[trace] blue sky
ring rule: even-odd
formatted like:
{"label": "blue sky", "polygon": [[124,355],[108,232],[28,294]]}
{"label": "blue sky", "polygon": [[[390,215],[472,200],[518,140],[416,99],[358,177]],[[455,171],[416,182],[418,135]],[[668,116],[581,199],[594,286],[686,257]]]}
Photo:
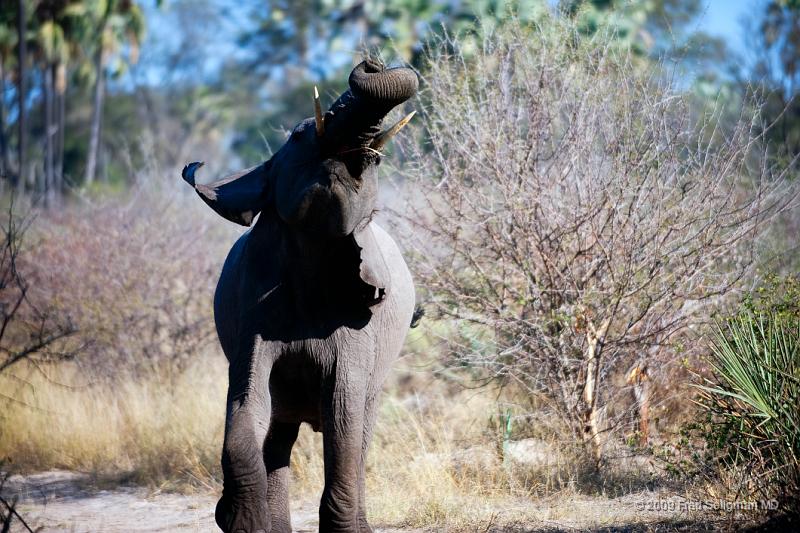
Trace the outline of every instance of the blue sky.
{"label": "blue sky", "polygon": [[746,54],[743,39],[743,22],[747,20],[748,14],[762,13],[765,0],[709,0],[705,5],[704,14],[698,19],[697,28],[710,34],[719,36],[724,38],[733,50],[743,55]]}

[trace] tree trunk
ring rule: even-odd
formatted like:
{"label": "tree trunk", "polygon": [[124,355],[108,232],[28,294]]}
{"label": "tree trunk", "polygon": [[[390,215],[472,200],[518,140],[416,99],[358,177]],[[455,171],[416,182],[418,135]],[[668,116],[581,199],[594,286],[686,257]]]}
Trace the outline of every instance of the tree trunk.
{"label": "tree trunk", "polygon": [[628,374],[626,381],[627,384],[632,386],[639,423],[639,444],[644,447],[648,444],[649,434],[649,418],[650,396],[651,384],[646,365],[638,362]]}
{"label": "tree trunk", "polygon": [[586,355],[586,378],[583,390],[583,402],[584,406],[583,417],[583,433],[584,441],[590,448],[598,466],[602,458],[602,441],[600,433],[598,405],[597,401],[599,380],[599,374],[604,337],[611,321],[607,320],[598,329],[589,321],[587,325],[587,339],[588,347]]}
{"label": "tree trunk", "polygon": [[42,197],[45,207],[49,207],[52,203],[53,187],[55,181],[54,176],[54,156],[53,135],[54,131],[53,118],[53,94],[54,96],[53,71],[50,64],[44,66],[44,81],[43,86],[44,100],[43,111],[45,142],[45,150],[44,171],[42,175]]}
{"label": "tree trunk", "polygon": [[27,25],[25,7],[25,0],[18,0],[18,67],[19,71],[18,86],[18,104],[19,108],[18,129],[18,166],[17,185],[20,189],[24,188],[28,173],[26,157],[27,153],[27,134],[26,83],[27,74],[26,69],[27,52],[26,47],[26,27]]}
{"label": "tree trunk", "polygon": [[[5,100],[0,96],[0,195],[5,191],[5,183],[10,180],[11,174],[11,169],[9,168],[8,147],[8,140],[6,134],[6,117]],[[0,95],[5,93],[6,75],[4,58],[0,55]]]}
{"label": "tree trunk", "polygon": [[54,188],[57,198],[62,197],[65,192],[63,171],[64,151],[65,112],[66,70],[66,65],[59,63],[54,65],[53,71],[55,88],[55,123],[56,127],[55,138],[55,159],[54,163],[55,169],[55,184]]}
{"label": "tree trunk", "polygon": [[103,66],[103,53],[102,48],[97,51],[95,59],[96,79],[94,90],[93,108],[90,135],[89,149],[87,157],[86,171],[84,181],[85,185],[89,185],[94,181],[99,152],[100,132],[102,117],[102,110],[104,95],[104,84],[105,80]]}

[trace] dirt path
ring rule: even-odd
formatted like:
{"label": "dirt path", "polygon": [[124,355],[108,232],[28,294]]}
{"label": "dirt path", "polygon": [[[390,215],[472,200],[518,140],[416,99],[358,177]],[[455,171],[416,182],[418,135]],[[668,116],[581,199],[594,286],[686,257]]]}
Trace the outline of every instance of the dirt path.
{"label": "dirt path", "polygon": [[23,477],[19,475],[8,477],[3,491],[5,495],[15,494],[19,496],[18,511],[33,528],[42,527],[44,532],[116,532],[153,531],[166,532],[213,531],[214,524],[213,513],[215,502],[209,497],[184,495],[168,493],[156,493],[139,488],[122,487],[111,490],[95,490],[88,476],[76,473],[60,471],[52,471]]}
{"label": "dirt path", "polygon": [[[216,499],[210,496],[154,492],[143,488],[121,487],[110,490],[97,490],[87,475],[62,471],[52,471],[28,476],[12,476],[8,478],[3,489],[5,497],[19,496],[18,511],[34,530],[40,526],[45,533],[65,532],[76,533],[169,532],[181,533],[218,531],[213,518]],[[292,520],[296,533],[318,532],[318,521],[316,504],[309,502],[292,509]],[[393,533],[397,530],[379,529],[383,533]],[[19,525],[14,531],[23,531]]]}
{"label": "dirt path", "polygon": [[[88,476],[70,472],[52,471],[34,475],[9,477],[2,491],[5,498],[15,495],[19,497],[18,510],[34,529],[40,527],[42,532],[101,533],[142,532],[218,532],[213,517],[215,498],[209,496],[154,492],[143,488],[119,487],[109,490],[99,490]],[[687,500],[673,494],[642,492],[615,498],[580,496],[544,498],[535,502],[519,501],[529,519],[522,525],[509,529],[497,527],[490,522],[481,527],[481,531],[527,533],[546,533],[588,531],[607,533],[698,531],[745,529],[748,523],[737,521],[735,517],[686,512]],[[292,515],[295,531],[306,533],[318,531],[317,509],[314,501],[294,507]],[[421,533],[421,530],[377,528],[376,533]],[[497,516],[518,511],[511,507],[497,510]],[[19,524],[12,532],[23,531]],[[660,502],[654,510],[651,502]]]}

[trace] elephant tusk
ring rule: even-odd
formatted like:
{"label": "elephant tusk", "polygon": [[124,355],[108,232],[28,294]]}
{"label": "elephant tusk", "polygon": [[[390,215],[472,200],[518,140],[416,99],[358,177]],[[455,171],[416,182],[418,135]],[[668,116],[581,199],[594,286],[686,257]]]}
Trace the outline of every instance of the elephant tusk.
{"label": "elephant tusk", "polygon": [[322,136],[324,133],[324,123],[318,91],[316,86],[314,86],[314,97],[315,115],[315,119],[316,133],[318,137]]}
{"label": "elephant tusk", "polygon": [[394,136],[405,126],[406,126],[416,113],[416,111],[412,111],[400,120],[390,128],[381,133],[375,138],[371,144],[372,149],[379,150]]}

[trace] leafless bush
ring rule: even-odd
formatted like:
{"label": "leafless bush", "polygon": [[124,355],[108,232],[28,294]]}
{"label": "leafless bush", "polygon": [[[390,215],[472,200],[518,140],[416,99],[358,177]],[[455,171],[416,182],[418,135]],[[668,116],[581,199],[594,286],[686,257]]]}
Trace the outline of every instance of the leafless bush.
{"label": "leafless bush", "polygon": [[[15,367],[22,364],[37,368],[41,365],[73,358],[78,348],[71,339],[78,330],[68,315],[60,315],[38,305],[31,297],[33,290],[32,281],[25,276],[23,266],[31,251],[24,246],[24,238],[32,220],[32,216],[21,214],[10,197],[8,209],[2,218],[2,249],[0,253],[0,376],[9,376]],[[6,498],[2,488],[9,474],[4,471],[6,457],[0,457],[0,531],[10,531],[15,522],[20,523],[20,530],[33,531],[18,511],[16,497]],[[0,399],[4,407],[9,403],[25,403],[4,391],[0,393]]]}
{"label": "leafless bush", "polygon": [[[32,218],[21,214],[16,210],[12,199],[2,221],[3,243],[0,252],[0,373],[6,372],[14,366],[24,361],[33,365],[71,358],[75,352],[64,342],[76,332],[76,327],[68,314],[60,315],[52,312],[45,306],[40,305],[31,297],[31,293],[36,290],[35,283],[25,275],[23,265],[32,252],[23,246],[23,240]],[[1,392],[0,397],[10,399]]]}
{"label": "leafless bush", "polygon": [[727,295],[734,293],[752,271],[756,241],[771,219],[793,199],[781,175],[766,167],[754,126],[756,119],[743,111],[733,129],[722,132],[715,113],[694,117],[688,97],[677,92],[659,71],[647,71],[614,53],[603,38],[582,39],[561,21],[549,20],[546,28],[515,28],[486,37],[480,50],[462,54],[457,39],[447,37],[431,46],[422,99],[426,143],[408,142],[402,149],[416,165],[407,174],[408,205],[405,220],[414,236],[407,244],[418,283],[431,307],[443,317],[458,319],[459,328],[447,339],[458,363],[482,371],[477,377],[517,384],[546,415],[555,413],[600,461],[606,434],[624,419],[636,381],[624,382],[633,369],[664,382],[679,365],[673,364],[691,348],[692,332]]}
{"label": "leafless bush", "polygon": [[80,361],[102,374],[110,375],[124,369],[136,371],[166,362],[180,370],[213,340],[211,297],[216,274],[224,257],[224,250],[214,245],[227,239],[214,240],[215,233],[207,230],[205,216],[181,195],[162,190],[152,190],[152,183],[146,183],[129,199],[106,200],[98,207],[90,203],[41,214],[36,228],[37,244],[27,267],[37,289],[33,297],[57,313],[71,316],[85,342]]}

